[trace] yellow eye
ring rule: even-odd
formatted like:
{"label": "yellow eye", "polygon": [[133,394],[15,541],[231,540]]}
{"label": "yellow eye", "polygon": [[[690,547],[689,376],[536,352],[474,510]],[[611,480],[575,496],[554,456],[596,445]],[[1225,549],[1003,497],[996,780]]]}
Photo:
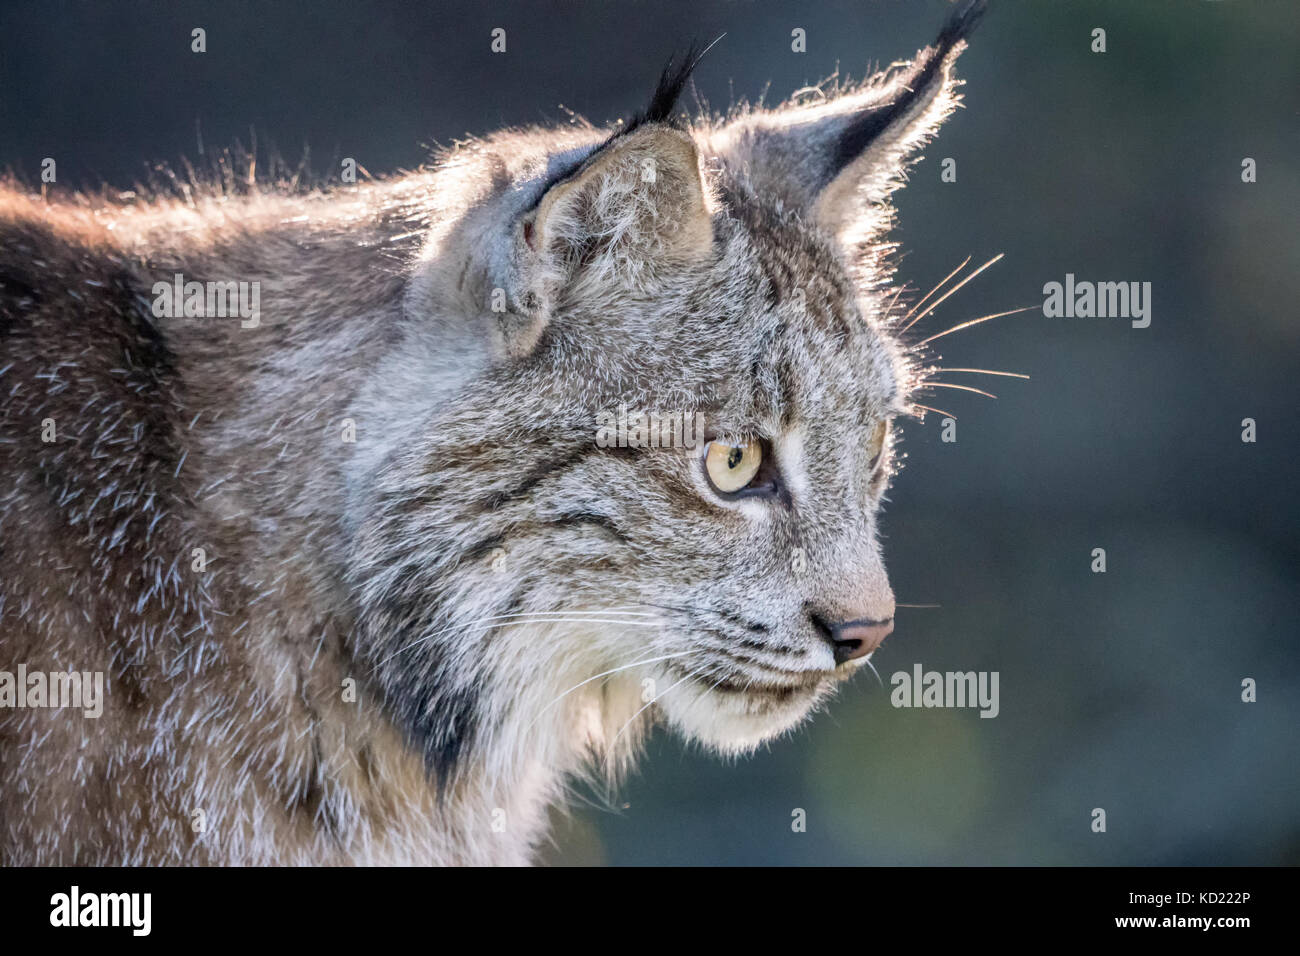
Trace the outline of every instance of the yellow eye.
{"label": "yellow eye", "polygon": [[756,475],[762,462],[762,448],[759,442],[751,440],[740,444],[729,444],[718,442],[710,442],[706,451],[706,471],[711,482],[718,491],[724,493],[734,493],[746,487]]}

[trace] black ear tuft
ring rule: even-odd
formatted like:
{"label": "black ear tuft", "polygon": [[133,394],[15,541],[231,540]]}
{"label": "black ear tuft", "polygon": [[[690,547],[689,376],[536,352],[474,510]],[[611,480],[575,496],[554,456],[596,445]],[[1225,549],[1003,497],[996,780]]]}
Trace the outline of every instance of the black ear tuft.
{"label": "black ear tuft", "polygon": [[914,105],[931,93],[932,85],[956,48],[963,44],[978,24],[987,8],[987,0],[969,0],[949,17],[932,46],[912,63],[899,84],[903,92],[894,102],[885,107],[865,113],[845,130],[840,139],[834,170],[842,169],[866,149],[878,136],[911,110]]}
{"label": "black ear tuft", "polygon": [[671,56],[661,74],[650,101],[646,109],[633,115],[598,146],[566,166],[551,173],[545,182],[532,208],[537,208],[546,192],[555,186],[572,178],[589,161],[616,140],[647,124],[662,123],[675,127],[681,126],[678,118],[672,115],[677,102],[696,65],[709,48],[699,52],[696,43],[692,42],[682,59]]}
{"label": "black ear tuft", "polygon": [[968,0],[965,4],[951,15],[936,40],[936,46],[940,48],[941,53],[946,54],[956,43],[966,39],[973,31],[987,10],[987,0]]}
{"label": "black ear tuft", "polygon": [[661,74],[650,101],[645,110],[633,116],[616,135],[624,135],[648,123],[665,123],[676,126],[679,122],[673,113],[680,95],[703,54],[693,42],[682,58],[670,57]]}

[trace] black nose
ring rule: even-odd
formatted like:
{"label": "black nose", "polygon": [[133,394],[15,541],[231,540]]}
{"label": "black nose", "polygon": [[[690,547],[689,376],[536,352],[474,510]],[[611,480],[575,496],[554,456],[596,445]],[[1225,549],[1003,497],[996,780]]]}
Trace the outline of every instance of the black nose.
{"label": "black nose", "polygon": [[832,644],[836,665],[866,656],[876,650],[893,629],[893,617],[883,620],[861,619],[838,623],[829,623],[815,613],[810,616],[815,627]]}

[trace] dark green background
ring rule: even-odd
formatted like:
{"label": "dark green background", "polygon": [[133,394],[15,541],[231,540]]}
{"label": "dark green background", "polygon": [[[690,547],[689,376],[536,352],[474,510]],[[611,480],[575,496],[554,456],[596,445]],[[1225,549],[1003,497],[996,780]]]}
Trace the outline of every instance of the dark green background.
{"label": "dark green background", "polygon": [[[960,65],[968,99],[900,195],[903,280],[926,289],[966,257],[1007,256],[923,323],[929,332],[987,312],[1041,303],[1044,282],[1077,278],[1153,282],[1153,324],[1141,331],[1120,320],[1012,316],[944,339],[944,363],[1028,372],[1031,382],[948,376],[999,393],[997,402],[948,390],[923,401],[956,413],[958,442],[941,444],[937,418],[905,426],[906,466],[887,505],[885,548],[900,601],[943,605],[906,611],[874,663],[885,677],[918,661],[930,669],[1000,671],[1001,716],[981,721],[974,711],[896,710],[869,674],[858,679],[817,721],[750,760],[723,763],[660,735],[638,774],[610,799],[592,793],[556,831],[555,861],[626,863],[1275,863],[1300,861],[1300,653],[1297,649],[1297,266],[1300,6],[1293,1],[996,3]],[[839,67],[851,75],[911,54],[933,36],[947,11],[945,2],[652,3],[185,3],[5,3],[0,12],[0,165],[34,178],[42,157],[56,156],[62,187],[131,186],[153,161],[197,157],[197,127],[209,152],[256,134],[295,161],[307,143],[317,170],[329,173],[348,155],[377,175],[423,162],[425,144],[511,124],[565,118],[560,104],[603,122],[639,107],[668,53],[727,33],[695,73],[700,94],[720,108],[734,95],[781,97]],[[207,28],[208,53],[189,53],[191,27]],[[507,29],[508,54],[489,53],[489,31]],[[939,159],[957,159],[958,183],[939,182]],[[1258,681],[1259,703],[1240,702],[1242,677]],[[1107,574],[1089,572],[1092,548],[1107,549]],[[1090,31],[1106,28],[1108,53],[1090,53]],[[1240,442],[1242,418],[1258,420],[1258,443]],[[807,30],[808,53],[790,52],[791,28]],[[1090,832],[1092,808],[1107,809],[1108,833]],[[1259,182],[1241,183],[1240,161],[1256,158]],[[791,833],[792,809],[807,810],[807,833]]]}

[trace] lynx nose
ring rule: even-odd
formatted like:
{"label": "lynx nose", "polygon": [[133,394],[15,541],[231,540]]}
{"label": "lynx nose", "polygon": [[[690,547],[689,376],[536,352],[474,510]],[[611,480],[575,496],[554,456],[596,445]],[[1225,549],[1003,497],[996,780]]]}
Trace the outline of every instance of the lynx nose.
{"label": "lynx nose", "polygon": [[837,665],[866,656],[876,650],[894,628],[892,617],[881,620],[861,619],[834,624],[828,623],[815,614],[811,616],[816,627],[831,643]]}

